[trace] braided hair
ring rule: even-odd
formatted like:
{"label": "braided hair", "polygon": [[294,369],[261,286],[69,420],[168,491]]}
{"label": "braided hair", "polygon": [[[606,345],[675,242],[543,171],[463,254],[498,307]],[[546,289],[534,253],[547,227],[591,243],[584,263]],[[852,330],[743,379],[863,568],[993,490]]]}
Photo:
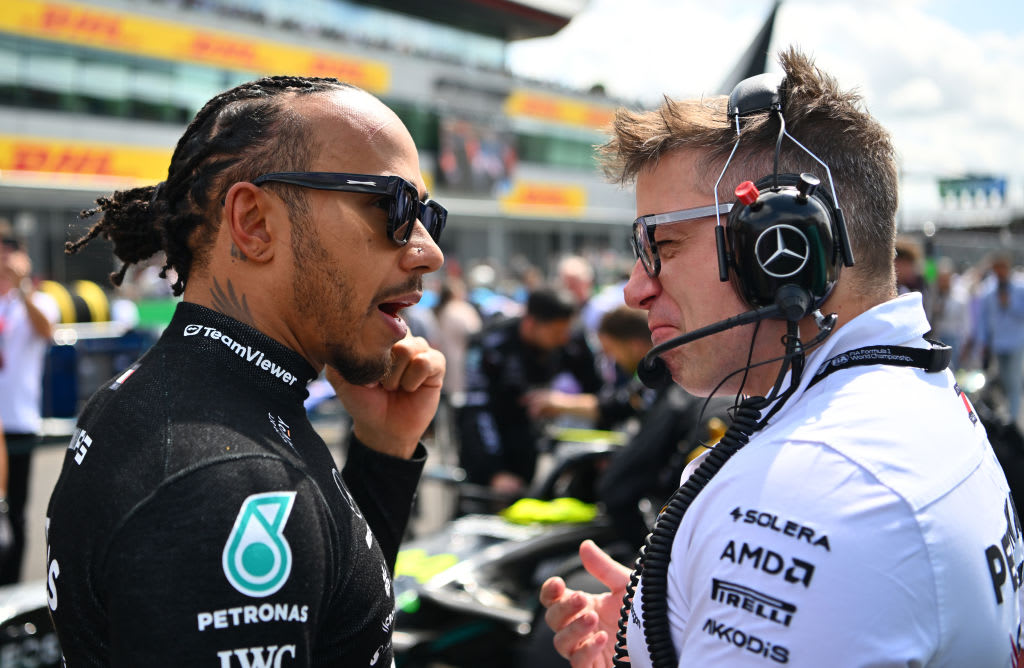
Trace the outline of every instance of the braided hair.
{"label": "braided hair", "polygon": [[[198,112],[176,145],[165,182],[119,191],[96,200],[96,206],[81,212],[79,218],[84,220],[102,212],[102,217],[79,240],[65,243],[66,254],[74,254],[99,235],[111,241],[123,266],[109,276],[114,286],[121,286],[129,266],[163,251],[166,259],[159,275],[165,279],[170,268],[178,275],[171,288],[175,296],[183,294],[193,263],[201,267],[206,258],[206,248],[216,233],[217,206],[231,185],[271,171],[302,171],[314,157],[306,121],[288,102],[291,97],[357,87],[329,78],[273,76],[241,84],[214,97]],[[278,189],[292,216],[305,212],[305,200],[299,189]]]}

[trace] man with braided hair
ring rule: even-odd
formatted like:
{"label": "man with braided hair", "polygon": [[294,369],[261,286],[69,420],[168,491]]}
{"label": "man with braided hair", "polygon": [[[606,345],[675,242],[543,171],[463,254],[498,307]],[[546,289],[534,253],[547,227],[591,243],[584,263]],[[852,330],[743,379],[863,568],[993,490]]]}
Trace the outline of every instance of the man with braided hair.
{"label": "man with braided hair", "polygon": [[[217,96],[201,109],[177,144],[165,183],[116,193],[84,215],[103,214],[83,240],[69,246],[73,252],[98,235],[110,239],[123,266],[112,278],[119,284],[129,266],[162,252],[183,300],[159,341],[132,367],[100,388],[81,414],[47,512],[48,601],[67,666],[392,666],[393,566],[426,454],[419,439],[435,413],[445,366],[442,355],[409,334],[399,312],[420,300],[423,274],[437,270],[444,260],[437,244],[447,212],[425,196],[415,143],[398,117],[375,96],[330,79],[275,77],[246,83]],[[341,472],[303,412],[306,385],[325,367],[354,423]]]}

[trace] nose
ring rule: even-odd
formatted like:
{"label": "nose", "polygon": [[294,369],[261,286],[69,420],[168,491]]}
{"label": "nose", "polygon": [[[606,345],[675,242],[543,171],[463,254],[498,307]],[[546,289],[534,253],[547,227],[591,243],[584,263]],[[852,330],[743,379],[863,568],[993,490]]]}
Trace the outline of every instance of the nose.
{"label": "nose", "polygon": [[650,278],[639,258],[634,264],[630,277],[624,289],[624,297],[627,305],[633,308],[650,309],[650,302],[662,291],[659,278]]}
{"label": "nose", "polygon": [[444,259],[443,253],[421,222],[417,220],[411,236],[408,242],[402,249],[402,267],[407,271],[418,271],[424,273],[428,273],[436,271],[443,265]]}

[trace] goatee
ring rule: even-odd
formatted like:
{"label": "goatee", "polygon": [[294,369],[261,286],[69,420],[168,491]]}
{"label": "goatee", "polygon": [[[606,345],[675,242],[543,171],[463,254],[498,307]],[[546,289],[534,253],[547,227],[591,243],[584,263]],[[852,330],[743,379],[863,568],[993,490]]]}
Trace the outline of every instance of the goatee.
{"label": "goatee", "polygon": [[390,350],[382,357],[374,359],[359,359],[348,350],[344,349],[334,349],[330,351],[328,364],[334,368],[348,382],[354,385],[368,385],[378,381],[386,376],[392,370],[393,360]]}

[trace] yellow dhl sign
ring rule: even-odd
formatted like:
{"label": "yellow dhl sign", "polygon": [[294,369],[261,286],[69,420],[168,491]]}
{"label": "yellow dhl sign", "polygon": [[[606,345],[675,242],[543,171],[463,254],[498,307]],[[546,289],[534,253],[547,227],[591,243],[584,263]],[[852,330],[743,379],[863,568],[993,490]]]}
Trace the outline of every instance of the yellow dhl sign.
{"label": "yellow dhl sign", "polygon": [[117,181],[155,183],[165,178],[172,153],[172,149],[41,138],[0,134],[0,181],[15,181],[41,183],[74,180],[74,176],[80,180]]}
{"label": "yellow dhl sign", "polygon": [[583,187],[570,185],[552,185],[544,183],[517,181],[506,195],[502,196],[499,201],[501,210],[508,214],[564,217],[568,218],[580,216],[586,208],[586,192]]}
{"label": "yellow dhl sign", "polygon": [[[149,147],[0,134],[0,183],[11,182],[38,184],[69,183],[88,184],[108,186],[151,184],[166,179],[173,149]],[[429,192],[433,186],[432,175],[424,173],[422,177]]]}
{"label": "yellow dhl sign", "polygon": [[505,103],[505,113],[512,117],[524,117],[576,126],[598,129],[604,129],[614,120],[615,108],[586,103],[569,98],[551,95],[539,94],[531,91],[515,90],[510,94]]}
{"label": "yellow dhl sign", "polygon": [[222,31],[202,29],[182,23],[113,11],[69,2],[50,0],[3,0],[3,9],[0,13],[0,31],[34,38],[180,62],[187,62],[263,74],[286,74],[333,77],[346,81],[378,94],[386,93],[390,86],[390,68],[382,63]]}

